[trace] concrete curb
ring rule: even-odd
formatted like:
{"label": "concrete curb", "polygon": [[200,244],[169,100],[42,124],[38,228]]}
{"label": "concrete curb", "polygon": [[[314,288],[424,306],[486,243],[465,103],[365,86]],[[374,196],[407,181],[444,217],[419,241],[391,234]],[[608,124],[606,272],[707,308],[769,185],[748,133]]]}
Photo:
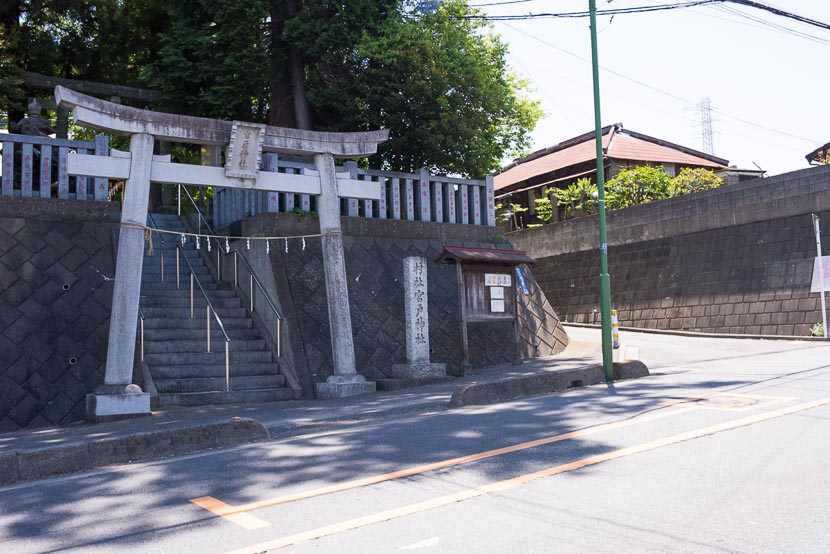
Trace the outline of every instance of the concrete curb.
{"label": "concrete curb", "polygon": [[[775,340],[800,341],[830,341],[830,338],[795,335],[759,335],[745,334],[713,333],[689,331],[677,330],[667,330],[624,326],[618,328],[621,331],[662,335],[694,337],[709,338],[742,339]],[[571,327],[597,329],[601,329],[601,325],[597,324],[592,324],[568,322],[562,322],[563,327]]]}
{"label": "concrete curb", "polygon": [[[486,383],[475,383],[464,386],[453,393],[450,403],[452,407],[487,404],[518,399],[525,397],[562,391],[573,388],[606,382],[602,365],[596,364],[580,368],[548,372],[509,378]],[[614,363],[614,380],[631,379],[650,375],[647,367],[641,361],[628,361],[621,363]]]}
{"label": "concrete curb", "polygon": [[109,465],[158,459],[216,448],[225,448],[270,439],[266,426],[256,420],[244,418],[235,418],[224,422],[165,430],[153,431],[110,438],[69,443],[59,446],[12,452],[0,455],[0,486],[18,482],[89,470]]}

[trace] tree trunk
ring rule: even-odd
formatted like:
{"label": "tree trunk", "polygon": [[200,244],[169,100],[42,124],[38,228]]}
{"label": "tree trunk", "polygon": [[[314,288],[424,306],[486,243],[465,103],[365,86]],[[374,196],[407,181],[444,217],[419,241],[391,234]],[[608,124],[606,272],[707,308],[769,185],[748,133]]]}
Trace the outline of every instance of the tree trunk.
{"label": "tree trunk", "polygon": [[303,57],[299,50],[286,42],[283,36],[284,24],[296,14],[296,4],[294,0],[275,0],[271,5],[271,27],[272,65],[271,110],[269,121],[272,125],[308,130],[313,129],[310,106],[307,100]]}

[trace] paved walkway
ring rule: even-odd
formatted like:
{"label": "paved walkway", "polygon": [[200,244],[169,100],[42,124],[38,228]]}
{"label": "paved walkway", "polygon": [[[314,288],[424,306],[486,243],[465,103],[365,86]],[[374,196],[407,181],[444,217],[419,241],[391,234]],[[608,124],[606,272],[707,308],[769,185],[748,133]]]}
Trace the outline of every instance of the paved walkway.
{"label": "paved walkway", "polygon": [[[599,344],[573,341],[566,351],[556,356],[531,360],[518,365],[503,365],[475,371],[473,375],[442,383],[334,400],[303,400],[264,404],[178,408],[157,412],[148,417],[96,424],[81,422],[61,427],[16,432],[0,435],[0,485],[134,461],[156,459],[213,448],[219,448],[357,422],[406,414],[430,412],[473,404],[479,404],[563,390],[572,386],[585,386],[602,382],[601,351]],[[645,366],[639,365],[632,374],[625,374],[623,378],[641,376]]]}

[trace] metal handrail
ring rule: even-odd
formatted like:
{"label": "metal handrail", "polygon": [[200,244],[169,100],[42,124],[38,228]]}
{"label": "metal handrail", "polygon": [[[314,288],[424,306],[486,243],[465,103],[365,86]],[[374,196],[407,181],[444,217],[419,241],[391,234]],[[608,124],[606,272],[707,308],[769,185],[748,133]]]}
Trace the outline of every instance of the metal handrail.
{"label": "metal handrail", "polygon": [[250,287],[249,291],[250,307],[250,311],[254,313],[254,302],[253,285],[255,284],[275,315],[276,319],[276,340],[277,358],[281,357],[281,328],[283,317],[268,294],[243,253],[237,249],[231,251],[234,255],[234,287],[238,286],[238,279],[237,262],[239,258],[248,270],[250,277]]}
{"label": "metal handrail", "polygon": [[190,314],[191,320],[194,316],[194,281],[199,288],[206,302],[206,319],[207,323],[206,344],[207,344],[206,351],[210,354],[210,315],[212,313],[225,339],[225,358],[226,380],[226,391],[230,391],[229,384],[229,347],[230,339],[218,314],[212,303],[209,299],[204,288],[198,278],[196,277],[194,268],[185,255],[183,250],[180,244],[176,243],[177,255],[177,288],[179,288],[178,277],[179,255],[183,258],[190,272]]}
{"label": "metal handrail", "polygon": [[[229,349],[230,339],[227,333],[219,315],[198,278],[192,265],[186,257],[180,244],[176,243],[176,289],[180,288],[180,258],[183,258],[190,273],[190,319],[194,318],[194,282],[199,288],[206,302],[206,352],[211,353],[211,313],[216,321],[225,339],[225,363],[226,391],[230,391],[229,380]],[[156,232],[159,237],[161,244],[160,252],[161,264],[160,280],[164,282],[164,247],[166,243],[152,215],[148,212],[148,217],[152,225],[151,230]],[[144,320],[142,311],[141,328],[142,353],[141,360],[144,360],[143,345],[144,341],[143,334],[143,326]]]}
{"label": "metal handrail", "polygon": [[164,247],[166,243],[164,239],[162,234],[158,230],[158,226],[155,221],[151,213],[148,212],[148,217],[152,225],[152,230],[154,230],[159,239],[161,243],[160,253],[160,279],[163,283],[164,279]]}
{"label": "metal handrail", "polygon": [[[181,189],[185,192],[192,205],[195,209],[198,216],[197,226],[197,233],[201,234],[201,229],[203,220],[204,222],[206,230],[209,235],[214,235],[213,229],[204,216],[186,186],[178,184],[178,206],[177,208],[179,217],[181,217]],[[220,253],[225,250],[217,238],[213,238],[216,244],[216,272],[218,281],[221,282],[221,270]]]}
{"label": "metal handrail", "polygon": [[[226,252],[218,239],[214,239],[217,245],[217,277],[221,282],[221,272],[219,258],[221,252],[226,255],[232,253],[234,254],[234,287],[238,287],[238,282],[237,259],[240,258],[248,270],[250,275],[250,289],[249,293],[250,303],[250,311],[255,312],[253,286],[255,284],[273,312],[276,318],[276,342],[277,358],[281,357],[281,328],[283,317],[276,305],[270,297],[247,259],[243,253],[237,249]],[[186,186],[179,184],[179,213],[181,213],[181,190],[184,190],[193,207],[198,215],[199,221],[198,231],[201,232],[201,225],[203,221],[208,235],[215,235],[212,227],[203,215],[201,211]]]}
{"label": "metal handrail", "polygon": [[144,333],[145,319],[145,315],[143,311],[139,305],[138,310],[139,314],[140,336],[140,361],[143,362],[145,353],[144,344]]}

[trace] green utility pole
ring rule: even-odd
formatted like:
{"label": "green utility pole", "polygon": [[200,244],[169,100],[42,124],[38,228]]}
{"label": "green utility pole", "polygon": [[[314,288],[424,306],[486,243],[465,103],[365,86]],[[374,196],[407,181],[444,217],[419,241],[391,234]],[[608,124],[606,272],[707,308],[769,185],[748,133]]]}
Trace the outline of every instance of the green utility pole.
{"label": "green utility pole", "polygon": [[596,0],[589,0],[590,23],[592,54],[593,86],[597,166],[598,210],[600,253],[600,304],[602,335],[602,350],[603,366],[606,380],[610,382],[613,378],[613,361],[610,286],[610,277],[608,271],[605,206],[605,187],[602,136],[602,129],[599,88],[599,69],[597,49],[596,10]]}

